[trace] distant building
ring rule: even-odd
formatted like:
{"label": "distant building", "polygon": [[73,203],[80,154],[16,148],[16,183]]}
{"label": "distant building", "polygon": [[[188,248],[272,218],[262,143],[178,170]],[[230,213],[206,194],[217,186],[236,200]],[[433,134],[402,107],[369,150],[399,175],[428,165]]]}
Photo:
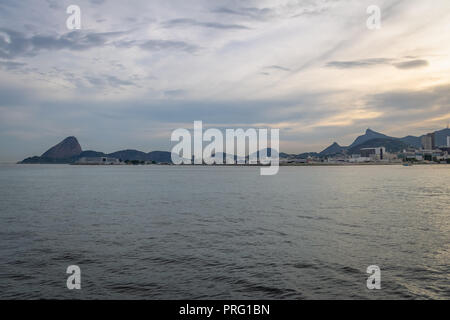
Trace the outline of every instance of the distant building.
{"label": "distant building", "polygon": [[74,164],[87,165],[111,165],[118,164],[120,163],[119,159],[107,157],[82,157]]}
{"label": "distant building", "polygon": [[435,147],[435,134],[433,133],[429,133],[424,136],[423,136],[421,140],[422,148],[424,150],[433,150]]}
{"label": "distant building", "polygon": [[385,147],[377,147],[373,148],[366,148],[360,149],[360,157],[363,158],[369,158],[373,160],[383,160],[386,154]]}
{"label": "distant building", "polygon": [[450,136],[447,136],[447,147],[450,147]]}

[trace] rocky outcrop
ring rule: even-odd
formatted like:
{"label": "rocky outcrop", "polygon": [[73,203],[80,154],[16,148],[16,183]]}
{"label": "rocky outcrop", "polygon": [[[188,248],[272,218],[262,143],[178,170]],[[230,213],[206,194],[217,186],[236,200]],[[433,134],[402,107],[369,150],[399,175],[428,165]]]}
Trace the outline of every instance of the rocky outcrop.
{"label": "rocky outcrop", "polygon": [[54,146],[48,150],[43,154],[42,154],[41,158],[52,159],[65,159],[74,157],[79,155],[82,153],[82,149],[78,141],[75,137],[71,136],[72,137],[68,137],[58,144]]}

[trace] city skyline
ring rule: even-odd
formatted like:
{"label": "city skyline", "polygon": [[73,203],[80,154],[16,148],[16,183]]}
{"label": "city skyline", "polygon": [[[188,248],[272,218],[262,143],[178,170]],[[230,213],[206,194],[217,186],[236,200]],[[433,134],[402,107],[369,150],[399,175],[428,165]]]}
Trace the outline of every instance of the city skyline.
{"label": "city skyline", "polygon": [[[170,132],[177,127],[186,127],[195,120],[201,120],[208,126],[223,128],[267,127],[280,129],[280,149],[288,153],[320,151],[335,140],[345,146],[368,127],[391,136],[420,135],[444,128],[450,119],[450,93],[449,34],[450,2],[436,0],[432,6],[423,1],[247,1],[148,2],[137,1],[132,5],[104,0],[77,1],[81,11],[81,30],[68,30],[66,9],[72,1],[8,1],[0,3],[0,146],[3,150],[0,161],[16,161],[40,152],[53,143],[71,135],[77,136],[86,148],[108,152],[128,147],[140,150],[170,150]],[[377,4],[381,11],[381,29],[369,30],[366,26],[367,6]]]}

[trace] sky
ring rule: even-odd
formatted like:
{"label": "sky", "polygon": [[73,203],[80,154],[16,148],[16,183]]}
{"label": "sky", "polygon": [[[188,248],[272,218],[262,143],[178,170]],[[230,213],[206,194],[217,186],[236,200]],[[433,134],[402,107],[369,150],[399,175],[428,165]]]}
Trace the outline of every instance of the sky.
{"label": "sky", "polygon": [[[68,136],[76,136],[84,150],[111,152],[127,148],[146,151],[171,149],[170,135],[175,128],[192,128],[194,120],[202,120],[205,128],[280,128],[280,150],[289,153],[320,151],[335,141],[342,145],[348,145],[368,128],[393,136],[419,135],[444,128],[450,119],[450,0],[369,0],[269,0],[193,0],[189,1],[109,0],[1,0],[0,5],[0,156],[0,161],[17,161],[29,156],[38,155]],[[65,22],[70,16],[66,11],[69,5],[78,5],[81,11],[81,29],[69,30]],[[366,9],[371,5],[379,6],[381,14],[380,29],[368,29],[366,22],[371,16]]]}

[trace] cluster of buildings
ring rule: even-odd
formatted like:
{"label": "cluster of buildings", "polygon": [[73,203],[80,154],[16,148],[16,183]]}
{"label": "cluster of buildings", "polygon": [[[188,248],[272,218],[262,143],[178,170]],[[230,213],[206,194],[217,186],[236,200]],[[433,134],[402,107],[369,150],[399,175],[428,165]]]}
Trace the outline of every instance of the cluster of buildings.
{"label": "cluster of buildings", "polygon": [[[324,157],[316,156],[310,156],[306,158],[284,159],[280,159],[280,164],[299,163],[328,163],[332,164],[347,163],[400,163],[404,161],[411,162],[436,163],[450,163],[450,136],[447,137],[447,146],[436,146],[435,133],[429,133],[422,137],[420,149],[409,148],[400,152],[394,153],[387,152],[384,146],[360,149],[358,154],[347,154],[343,153],[331,156]],[[83,157],[73,164],[82,165],[115,165],[138,164],[150,164],[156,162],[136,161],[123,161],[117,158],[105,157]]]}
{"label": "cluster of buildings", "polygon": [[131,160],[124,160],[111,157],[83,157],[72,164],[77,165],[145,165],[154,164],[167,165],[170,163],[162,162],[157,163],[154,161]]}
{"label": "cluster of buildings", "polygon": [[434,133],[430,133],[424,136],[423,136],[421,140],[422,148],[418,150],[412,149],[404,150],[403,156],[406,161],[418,161],[441,162],[447,162],[450,158],[450,136],[447,136],[447,146],[436,146]]}
{"label": "cluster of buildings", "polygon": [[126,164],[119,160],[119,159],[107,157],[82,157],[77,161],[73,164],[82,165],[113,165]]}
{"label": "cluster of buildings", "polygon": [[436,146],[434,133],[430,133],[421,138],[421,149],[416,149],[412,148],[393,153],[391,152],[387,152],[385,147],[381,146],[370,148],[364,148],[360,149],[358,154],[346,154],[345,152],[330,156],[310,156],[304,159],[280,159],[280,163],[290,164],[297,163],[308,163],[312,164],[317,163],[341,164],[348,163],[400,163],[405,162],[440,163],[450,163],[450,136],[446,138],[447,146]]}
{"label": "cluster of buildings", "polygon": [[387,152],[385,147],[381,146],[380,147],[364,148],[360,149],[359,154],[343,155],[339,155],[334,157],[330,157],[325,160],[325,162],[330,163],[359,163],[382,162],[401,162],[397,154]]}

